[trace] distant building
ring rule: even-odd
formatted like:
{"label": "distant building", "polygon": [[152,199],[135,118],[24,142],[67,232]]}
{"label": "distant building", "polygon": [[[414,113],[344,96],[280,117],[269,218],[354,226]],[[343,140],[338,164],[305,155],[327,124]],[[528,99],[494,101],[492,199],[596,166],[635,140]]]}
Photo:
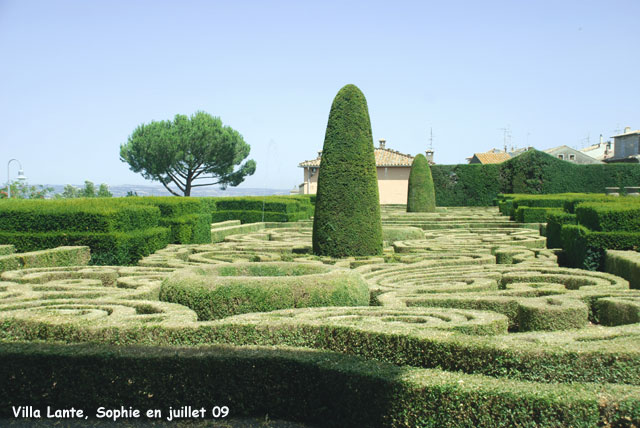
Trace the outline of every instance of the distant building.
{"label": "distant building", "polygon": [[609,141],[604,142],[601,134],[600,137],[600,142],[580,150],[583,153],[595,159],[602,161],[606,161],[614,156],[614,148],[613,142]]}
{"label": "distant building", "polygon": [[484,153],[475,153],[472,157],[467,158],[468,164],[498,164],[511,159],[511,155],[507,152],[496,149],[493,149],[489,151]]}
{"label": "distant building", "polygon": [[545,150],[543,151],[559,159],[578,164],[598,164],[602,163],[602,162],[582,152],[565,145]]}
{"label": "distant building", "polygon": [[606,160],[606,162],[629,162],[636,163],[640,162],[640,130],[631,131],[630,127],[626,127],[623,134],[612,136],[614,140],[614,156]]}
{"label": "distant building", "polygon": [[516,157],[528,151],[533,149],[533,147],[529,146],[530,147],[516,148],[514,149],[512,146],[511,151],[508,152],[511,157],[512,158]]}
{"label": "distant building", "polygon": [[[374,149],[376,164],[380,201],[381,204],[406,204],[407,200],[409,174],[414,157],[410,155],[402,153],[386,148],[386,140],[380,139],[378,147]],[[315,194],[317,191],[317,181],[321,160],[322,152],[318,152],[318,156],[314,159],[301,162],[298,166],[304,169],[304,182],[298,186],[298,193],[303,194]],[[434,164],[433,159],[433,150],[427,150],[425,154],[430,164]]]}

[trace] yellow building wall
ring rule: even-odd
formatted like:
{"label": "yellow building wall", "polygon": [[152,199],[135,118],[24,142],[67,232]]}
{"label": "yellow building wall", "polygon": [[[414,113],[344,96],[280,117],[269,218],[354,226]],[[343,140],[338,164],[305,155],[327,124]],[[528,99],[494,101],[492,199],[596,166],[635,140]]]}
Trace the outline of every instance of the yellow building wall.
{"label": "yellow building wall", "polygon": [[378,183],[380,198],[380,204],[406,204],[407,202],[409,172],[410,174],[410,167],[377,167]]}
{"label": "yellow building wall", "polygon": [[[378,184],[380,199],[380,204],[406,204],[408,191],[408,180],[410,171],[410,167],[377,167]],[[310,168],[304,168],[304,181],[300,188],[300,193],[305,194],[315,194],[317,191],[317,183],[318,171],[310,177]]]}

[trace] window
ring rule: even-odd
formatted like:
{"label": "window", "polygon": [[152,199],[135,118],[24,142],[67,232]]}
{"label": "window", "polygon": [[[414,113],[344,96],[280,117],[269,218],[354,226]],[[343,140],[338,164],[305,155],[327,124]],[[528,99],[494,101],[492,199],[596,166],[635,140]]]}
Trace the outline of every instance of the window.
{"label": "window", "polygon": [[563,154],[559,154],[558,157],[560,159],[564,160],[564,155]]}
{"label": "window", "polygon": [[569,160],[575,160],[575,156],[574,154],[570,154],[569,156]]}

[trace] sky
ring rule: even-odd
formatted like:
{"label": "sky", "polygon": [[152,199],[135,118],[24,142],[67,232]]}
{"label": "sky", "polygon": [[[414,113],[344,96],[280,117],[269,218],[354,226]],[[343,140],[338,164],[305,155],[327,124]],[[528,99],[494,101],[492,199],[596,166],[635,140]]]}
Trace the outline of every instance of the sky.
{"label": "sky", "polygon": [[[205,110],[242,134],[258,169],[238,187],[290,189],[304,181],[299,162],[314,158],[322,147],[331,101],[342,86],[355,83],[367,97],[374,142],[384,137],[387,147],[413,156],[429,148],[431,131],[436,164],[461,164],[474,153],[504,147],[506,127],[508,148],[530,146],[541,150],[565,144],[578,149],[598,142],[601,133],[606,139],[625,127],[640,129],[640,54],[639,1],[374,1],[263,1],[21,0],[0,0],[0,181],[6,182],[8,159],[19,159],[30,184],[79,184],[87,180],[111,185],[152,184],[119,160],[119,149],[138,125]],[[18,173],[14,162],[8,170],[14,180]]]}

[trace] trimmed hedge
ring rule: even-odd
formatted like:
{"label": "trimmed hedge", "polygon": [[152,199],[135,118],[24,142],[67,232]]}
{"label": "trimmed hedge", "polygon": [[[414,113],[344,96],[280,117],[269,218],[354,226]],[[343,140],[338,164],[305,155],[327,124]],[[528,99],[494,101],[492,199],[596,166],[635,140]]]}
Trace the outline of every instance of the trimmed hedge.
{"label": "trimmed hedge", "polygon": [[309,195],[295,195],[285,196],[275,195],[261,197],[255,196],[215,198],[201,198],[208,204],[214,203],[215,208],[212,212],[212,221],[217,222],[231,220],[239,220],[243,223],[252,223],[265,221],[280,222],[293,222],[310,218],[313,214],[314,210],[313,206],[310,201]]}
{"label": "trimmed hedge", "polygon": [[504,192],[500,185],[500,165],[494,164],[482,165],[478,164],[460,165],[437,165],[431,165],[431,173],[433,178],[436,201],[436,206],[440,207],[459,206],[491,206],[498,193]]}
{"label": "trimmed hedge", "polygon": [[160,210],[161,216],[157,225],[171,229],[170,243],[179,244],[195,244],[211,242],[210,229],[210,225],[212,221],[210,213],[211,201],[206,201],[207,198],[183,197],[137,197],[133,198],[118,198],[119,203],[130,203],[156,206]]}
{"label": "trimmed hedge", "polygon": [[403,226],[383,226],[382,230],[383,236],[383,240],[392,243],[396,241],[415,240],[419,240],[424,239],[425,235],[423,230],[417,227]]}
{"label": "trimmed hedge", "polygon": [[222,242],[226,236],[238,234],[244,234],[257,231],[265,228],[264,223],[249,223],[241,225],[239,220],[231,220],[229,221],[224,221],[220,223],[213,223],[211,226],[211,242],[214,243]]}
{"label": "trimmed hedge", "polygon": [[12,245],[0,245],[0,256],[9,255],[15,253],[15,247]]}
{"label": "trimmed hedge", "polygon": [[211,242],[211,215],[208,213],[200,213],[198,214],[189,214],[178,217],[164,218],[160,219],[159,224],[160,226],[169,228],[171,232],[170,243],[179,244],[198,244]]}
{"label": "trimmed hedge", "polygon": [[436,212],[435,195],[431,173],[428,161],[424,155],[418,154],[414,159],[411,167],[408,184],[407,212]]}
{"label": "trimmed hedge", "polygon": [[[212,217],[198,198],[151,197],[135,197],[130,198],[55,200],[13,200],[0,202],[0,243],[13,243],[21,252],[38,250],[68,245],[90,245],[92,254],[92,264],[133,264],[140,258],[165,246],[169,243],[211,243],[210,226]],[[164,235],[165,226],[170,232],[168,241]],[[151,242],[141,244],[140,239],[147,239]]]}
{"label": "trimmed hedge", "polygon": [[64,246],[88,246],[91,250],[91,257],[90,264],[99,265],[111,264],[118,265],[125,265],[134,264],[141,258],[169,245],[170,231],[165,228],[152,228],[137,231],[101,233],[89,232],[38,232],[34,233],[20,232],[0,232],[0,242],[10,243],[14,245],[19,252],[27,252]]}
{"label": "trimmed hedge", "polygon": [[243,211],[219,211],[212,213],[213,223],[218,222],[232,220],[240,220],[243,224],[247,223],[266,222],[295,222],[299,220],[304,220],[309,218],[309,214],[306,212],[291,213],[281,212]]}
{"label": "trimmed hedge", "polygon": [[528,194],[551,194],[571,192],[600,193],[607,187],[637,186],[640,181],[640,165],[623,163],[609,164],[578,165],[558,159],[538,150],[531,150],[500,164],[474,165],[435,165],[431,167],[436,195],[436,206],[491,206],[499,193],[510,194],[519,193]]}
{"label": "trimmed hedge", "polygon": [[290,308],[332,306],[350,306],[367,305],[370,299],[367,285],[357,273],[314,264],[270,262],[226,265],[191,269],[177,272],[165,280],[160,291],[160,300],[184,305],[194,310],[198,315],[199,320],[219,319],[233,315],[252,312],[267,312],[280,309]]}
{"label": "trimmed hedge", "polygon": [[318,178],[316,203],[312,238],[314,254],[323,256],[340,257],[381,255],[383,246],[378,184],[370,120],[366,100],[362,92],[355,85],[346,85],[337,94],[331,107],[327,126]]}
{"label": "trimmed hedge", "polygon": [[515,220],[521,223],[546,223],[548,214],[557,214],[564,212],[560,209],[556,208],[534,207],[522,206],[515,209]]}
{"label": "trimmed hedge", "polygon": [[603,232],[591,231],[586,227],[579,225],[563,225],[561,233],[563,246],[567,264],[572,267],[576,267],[591,270],[602,270],[604,267],[605,251],[609,249],[616,250],[637,250],[640,246],[640,232]]}
{"label": "trimmed hedge", "polygon": [[640,289],[640,253],[637,251],[624,251],[606,250],[604,271],[605,271],[624,278],[628,280],[631,288]]}
{"label": "trimmed hedge", "polygon": [[0,256],[0,272],[17,269],[28,268],[64,266],[68,266],[87,265],[91,257],[89,247],[83,246],[77,247],[59,247],[53,249],[22,253]]}
{"label": "trimmed hedge", "polygon": [[627,231],[629,232],[640,231],[640,203],[582,203],[576,206],[575,211],[578,223],[594,231],[612,232],[613,231]]}
{"label": "trimmed hedge", "polygon": [[546,230],[547,248],[563,248],[562,236],[561,231],[564,224],[577,224],[576,215],[558,211],[547,214],[547,225]]}
{"label": "trimmed hedge", "polygon": [[240,349],[217,347],[193,349],[150,347],[113,347],[89,345],[70,346],[50,345],[0,344],[0,376],[13,379],[0,391],[1,417],[12,418],[11,406],[28,404],[38,408],[82,408],[86,409],[131,407],[141,409],[161,409],[178,408],[186,403],[195,408],[227,405],[235,416],[265,415],[329,427],[419,427],[520,426],[553,427],[632,426],[640,423],[640,409],[637,387],[613,386],[605,390],[596,384],[553,385],[499,380],[489,377],[449,373],[438,370],[408,369],[325,352],[291,349],[286,351],[252,347]]}
{"label": "trimmed hedge", "polygon": [[160,214],[158,208],[142,206],[134,204],[111,203],[111,199],[107,202],[102,199],[77,199],[75,200],[13,200],[0,202],[0,230],[4,232],[49,232],[57,230],[63,230],[73,232],[92,232],[103,233],[129,231],[157,227]]}

